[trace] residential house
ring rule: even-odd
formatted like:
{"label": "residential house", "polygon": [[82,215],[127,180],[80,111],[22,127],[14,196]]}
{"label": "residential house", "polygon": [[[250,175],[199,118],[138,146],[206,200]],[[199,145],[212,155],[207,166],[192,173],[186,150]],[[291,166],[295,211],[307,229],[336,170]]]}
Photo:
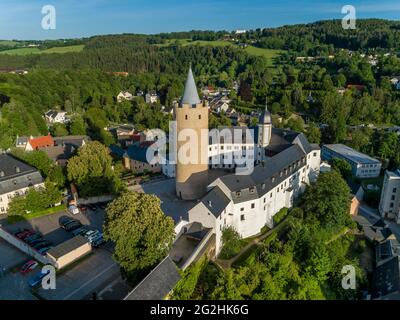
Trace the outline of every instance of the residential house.
{"label": "residential house", "polygon": [[147,172],[158,173],[162,171],[161,165],[159,162],[160,158],[159,154],[159,150],[157,149],[154,141],[145,141],[143,142],[138,142],[128,147],[124,156],[124,165],[126,169],[131,170],[136,173],[143,173]]}
{"label": "residential house", "polygon": [[68,122],[69,120],[67,116],[67,112],[63,111],[58,111],[50,110],[45,113],[45,118],[47,122],[47,123],[52,124],[59,123],[64,124]]}
{"label": "residential house", "polygon": [[146,94],[145,99],[146,103],[151,104],[156,103],[158,100],[158,96],[156,92],[155,91],[151,91]]}
{"label": "residential house", "polygon": [[377,267],[373,274],[372,287],[372,299],[377,300],[400,300],[400,256],[395,256],[384,263]]}
{"label": "residential house", "polygon": [[119,103],[123,101],[132,101],[134,97],[132,94],[127,91],[121,91],[117,96],[117,102]]}
{"label": "residential house", "polygon": [[12,198],[18,195],[23,195],[27,192],[29,188],[39,188],[44,187],[44,180],[39,171],[35,168],[19,160],[8,154],[0,154],[0,214],[6,214],[8,209],[9,204]]}
{"label": "residential house", "polygon": [[54,141],[51,135],[49,133],[47,136],[43,136],[29,139],[26,145],[25,150],[26,151],[41,150],[50,147],[54,146]]}

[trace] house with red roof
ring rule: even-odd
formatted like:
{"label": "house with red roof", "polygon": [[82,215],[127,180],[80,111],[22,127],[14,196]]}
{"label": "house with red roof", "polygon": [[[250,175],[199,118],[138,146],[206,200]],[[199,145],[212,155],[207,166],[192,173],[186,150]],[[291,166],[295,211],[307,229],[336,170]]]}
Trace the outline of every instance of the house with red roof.
{"label": "house with red roof", "polygon": [[54,146],[54,141],[50,134],[46,135],[48,136],[43,136],[29,139],[26,145],[25,150],[28,151],[39,150]]}

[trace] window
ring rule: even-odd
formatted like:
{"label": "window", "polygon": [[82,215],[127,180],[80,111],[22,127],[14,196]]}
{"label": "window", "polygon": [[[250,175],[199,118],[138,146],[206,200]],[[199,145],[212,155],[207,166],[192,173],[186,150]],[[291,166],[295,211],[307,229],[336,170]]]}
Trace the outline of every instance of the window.
{"label": "window", "polygon": [[239,191],[240,192],[236,192],[236,197],[240,197],[241,196],[241,192]]}
{"label": "window", "polygon": [[397,192],[397,188],[393,188],[393,193],[396,193]]}
{"label": "window", "polygon": [[253,202],[251,205],[251,209],[254,209],[255,208],[255,204]]}
{"label": "window", "polygon": [[188,120],[188,115],[185,115],[185,120]]}
{"label": "window", "polygon": [[395,196],[393,194],[391,197],[392,202],[393,201],[395,200]]}
{"label": "window", "polygon": [[198,116],[199,120],[201,120],[201,115]]}
{"label": "window", "polygon": [[245,216],[243,215],[241,215],[241,221],[245,221]]}
{"label": "window", "polygon": [[242,213],[244,210],[243,206],[240,210]]}

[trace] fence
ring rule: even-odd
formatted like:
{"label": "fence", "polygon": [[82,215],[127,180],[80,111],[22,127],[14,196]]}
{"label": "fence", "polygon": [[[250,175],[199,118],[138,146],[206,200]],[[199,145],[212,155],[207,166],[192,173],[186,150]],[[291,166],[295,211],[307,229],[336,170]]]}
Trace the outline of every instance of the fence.
{"label": "fence", "polygon": [[44,264],[52,264],[46,256],[44,256],[24,242],[16,237],[0,226],[0,237],[21,251],[37,260],[38,261]]}
{"label": "fence", "polygon": [[78,201],[78,205],[84,205],[93,204],[101,202],[108,202],[113,200],[114,198],[114,196],[110,195],[102,195],[104,196],[100,196],[85,198],[79,198]]}

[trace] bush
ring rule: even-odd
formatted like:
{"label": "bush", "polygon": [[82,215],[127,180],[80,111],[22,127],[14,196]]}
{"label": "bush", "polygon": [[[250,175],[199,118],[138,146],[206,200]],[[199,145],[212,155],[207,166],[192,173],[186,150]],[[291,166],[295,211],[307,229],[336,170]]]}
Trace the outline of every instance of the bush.
{"label": "bush", "polygon": [[288,208],[282,208],[278,213],[273,216],[273,219],[274,225],[280,224],[279,223],[287,216],[288,212]]}
{"label": "bush", "polygon": [[223,246],[220,254],[220,258],[225,259],[229,259],[233,257],[237,254],[238,254],[242,246],[242,243],[241,238],[239,234],[234,228],[230,226],[231,227],[225,227],[222,232],[222,240]]}

